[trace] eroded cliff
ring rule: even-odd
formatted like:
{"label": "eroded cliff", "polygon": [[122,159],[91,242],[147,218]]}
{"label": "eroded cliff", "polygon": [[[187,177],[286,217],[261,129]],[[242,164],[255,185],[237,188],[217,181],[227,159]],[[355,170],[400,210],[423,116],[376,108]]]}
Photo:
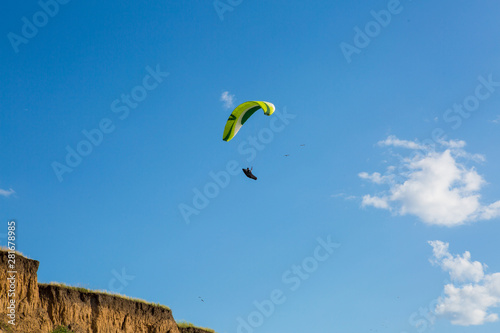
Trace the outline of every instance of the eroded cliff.
{"label": "eroded cliff", "polygon": [[[15,273],[9,273],[8,252],[0,249],[0,332],[25,333],[49,333],[59,326],[65,326],[75,333],[204,333],[209,332],[198,328],[189,330],[178,327],[169,308],[164,306],[127,298],[115,295],[59,285],[47,284],[39,284],[37,280],[38,261],[27,258],[17,253],[15,257]],[[12,311],[11,299],[15,299],[15,311]],[[9,291],[15,293],[14,297],[9,297]]]}

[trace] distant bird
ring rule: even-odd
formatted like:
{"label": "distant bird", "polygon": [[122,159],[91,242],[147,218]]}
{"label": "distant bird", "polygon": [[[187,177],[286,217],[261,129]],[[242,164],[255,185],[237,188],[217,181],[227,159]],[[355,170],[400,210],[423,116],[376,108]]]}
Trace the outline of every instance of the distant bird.
{"label": "distant bird", "polygon": [[305,146],[305,144],[301,144],[300,146]]}
{"label": "distant bird", "polygon": [[203,303],[204,301],[199,295],[198,297]]}
{"label": "distant bird", "polygon": [[288,154],[283,155],[286,157],[291,156]]}

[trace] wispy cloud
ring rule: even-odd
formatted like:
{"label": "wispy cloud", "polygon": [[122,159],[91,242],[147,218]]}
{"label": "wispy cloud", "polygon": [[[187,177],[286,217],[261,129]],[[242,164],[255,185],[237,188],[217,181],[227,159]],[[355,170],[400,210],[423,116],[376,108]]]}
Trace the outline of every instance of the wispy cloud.
{"label": "wispy cloud", "polygon": [[452,255],[449,251],[449,244],[438,240],[428,242],[433,247],[433,257],[429,260],[432,264],[440,266],[444,271],[450,274],[451,283],[444,285],[444,297],[440,297],[434,313],[450,320],[452,324],[461,326],[480,325],[490,322],[498,321],[498,313],[491,313],[491,309],[500,305],[500,273],[485,274],[486,265],[476,261],[471,261],[471,254],[467,251],[462,255]]}
{"label": "wispy cloud", "polygon": [[235,96],[229,93],[229,91],[225,91],[221,94],[220,101],[224,102],[223,103],[225,108],[228,109],[233,107],[234,105]]}
{"label": "wispy cloud", "polygon": [[491,122],[496,124],[500,124],[500,115],[496,115],[498,116],[494,119],[489,122]]}
{"label": "wispy cloud", "polygon": [[357,199],[357,197],[353,195],[349,195],[345,193],[336,193],[338,194],[334,194],[330,195],[330,197],[335,198],[344,198],[346,200],[352,200]]}
{"label": "wispy cloud", "polygon": [[380,173],[376,172],[369,174],[366,172],[362,172],[358,174],[360,178],[368,180],[377,184],[379,184],[390,183],[393,179],[392,175],[386,175],[382,176]]}
{"label": "wispy cloud", "polygon": [[8,197],[15,193],[15,191],[11,188],[8,190],[0,189],[0,196]]}
{"label": "wispy cloud", "polygon": [[[388,190],[373,194],[368,194],[363,197],[362,207],[371,206],[392,211],[402,215],[410,214],[418,217],[425,223],[450,227],[480,220],[490,219],[500,216],[500,200],[488,205],[480,204],[480,190],[486,182],[477,172],[474,167],[468,167],[461,161],[472,162],[484,161],[484,157],[477,154],[473,155],[466,152],[463,148],[467,144],[463,141],[440,141],[441,151],[424,151],[410,157],[403,157],[398,168],[390,166],[384,175],[377,172],[370,174],[366,172],[358,173],[359,177],[379,185],[383,184],[390,186]],[[419,149],[423,146],[413,141],[400,140],[394,136],[392,136],[383,141],[381,145],[413,149]],[[397,174],[396,170],[405,170]]]}
{"label": "wispy cloud", "polygon": [[412,149],[423,149],[427,148],[425,146],[414,141],[402,140],[398,139],[396,136],[392,135],[390,136],[389,136],[384,140],[378,142],[379,147],[380,146],[390,146],[403,148]]}
{"label": "wispy cloud", "polygon": [[445,147],[454,149],[466,147],[466,142],[462,140],[453,140],[445,141],[443,140],[438,142]]}

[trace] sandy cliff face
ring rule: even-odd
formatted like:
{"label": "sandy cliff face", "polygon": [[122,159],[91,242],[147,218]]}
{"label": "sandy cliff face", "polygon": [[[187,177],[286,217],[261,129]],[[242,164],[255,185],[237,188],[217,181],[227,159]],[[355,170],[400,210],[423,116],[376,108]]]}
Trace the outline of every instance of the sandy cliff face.
{"label": "sandy cliff face", "polygon": [[179,333],[178,329],[171,312],[168,308],[105,294],[90,292],[86,292],[54,285],[39,285],[39,292],[41,307],[46,310],[51,322],[57,325],[63,325],[67,326],[76,333],[113,333],[117,332],[130,333]]}
{"label": "sandy cliff face", "polygon": [[[87,291],[55,285],[37,284],[37,278],[38,262],[16,254],[16,278],[15,282],[16,300],[15,326],[9,325],[8,307],[9,303],[8,292],[10,288],[8,269],[8,252],[0,249],[0,324],[0,332],[23,333],[49,333],[56,327],[61,325],[69,327],[74,333],[180,333],[171,311],[166,307],[150,304],[121,297],[97,292]],[[202,330],[184,331],[181,333],[206,333]],[[7,330],[2,330],[2,326],[8,326]]]}
{"label": "sandy cliff face", "polygon": [[[43,311],[40,307],[40,301],[38,293],[37,273],[39,262],[35,260],[28,259],[23,256],[16,254],[14,259],[15,263],[9,262],[8,252],[0,249],[0,322],[6,323],[13,319],[17,326],[8,325],[14,329],[13,332],[31,332],[28,326],[39,320],[43,320],[44,315]],[[12,311],[8,308],[12,299],[15,299],[15,317],[12,316]],[[15,270],[16,274],[8,273],[11,269]],[[14,264],[15,268],[11,268],[9,264]],[[12,292],[14,297],[8,297]],[[15,280],[11,279],[14,274]]]}

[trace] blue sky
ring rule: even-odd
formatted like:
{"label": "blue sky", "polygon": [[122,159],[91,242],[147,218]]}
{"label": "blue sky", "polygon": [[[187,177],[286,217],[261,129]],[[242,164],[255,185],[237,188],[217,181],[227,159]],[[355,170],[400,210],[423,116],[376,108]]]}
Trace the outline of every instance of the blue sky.
{"label": "blue sky", "polygon": [[[223,332],[423,332],[427,331],[488,333],[499,331],[500,280],[497,236],[500,232],[500,156],[496,142],[500,141],[500,33],[497,2],[440,1],[342,1],[318,3],[291,1],[152,1],[145,3],[127,1],[41,2],[5,4],[0,25],[4,37],[1,47],[0,120],[0,214],[3,221],[17,219],[17,249],[40,262],[39,282],[54,281],[117,292],[170,306],[177,321],[182,319]],[[256,113],[230,143],[221,141],[223,127],[231,111],[230,96],[234,106],[251,99],[273,102],[277,110],[270,118]],[[227,171],[253,165],[257,182]],[[182,215],[187,206],[193,214]]]}

